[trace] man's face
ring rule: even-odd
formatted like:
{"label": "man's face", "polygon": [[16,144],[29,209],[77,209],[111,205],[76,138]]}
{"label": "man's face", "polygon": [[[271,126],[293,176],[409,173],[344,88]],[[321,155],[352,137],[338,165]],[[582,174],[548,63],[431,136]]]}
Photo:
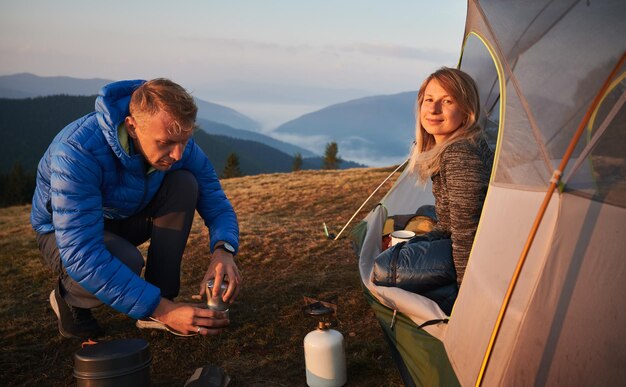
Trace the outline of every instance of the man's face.
{"label": "man's face", "polygon": [[173,164],[181,159],[187,143],[193,134],[192,130],[183,131],[180,133],[170,133],[169,129],[173,120],[168,113],[162,111],[152,116],[146,116],[139,120],[132,116],[126,117],[125,122],[129,136],[133,139],[135,146],[141,153],[149,164],[156,169],[162,171],[167,171]]}

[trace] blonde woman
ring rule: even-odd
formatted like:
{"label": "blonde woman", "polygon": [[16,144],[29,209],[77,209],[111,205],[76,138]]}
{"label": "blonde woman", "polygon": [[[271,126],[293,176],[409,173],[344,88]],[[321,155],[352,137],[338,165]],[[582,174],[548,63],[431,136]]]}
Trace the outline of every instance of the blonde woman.
{"label": "blonde woman", "polygon": [[416,105],[416,145],[409,161],[409,169],[416,174],[421,184],[428,179],[432,179],[438,223],[432,232],[433,236],[452,239],[452,250],[458,283],[461,283],[479,221],[488,185],[493,163],[493,153],[485,141],[482,131],[478,124],[480,109],[479,95],[474,81],[469,75],[460,70],[443,67],[427,77],[419,89]]}

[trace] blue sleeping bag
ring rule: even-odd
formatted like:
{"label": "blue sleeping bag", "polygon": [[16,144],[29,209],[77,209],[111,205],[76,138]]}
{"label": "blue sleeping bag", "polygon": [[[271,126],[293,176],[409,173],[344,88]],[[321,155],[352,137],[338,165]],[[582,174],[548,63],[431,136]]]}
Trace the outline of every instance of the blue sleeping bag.
{"label": "blue sleeping bag", "polygon": [[457,277],[452,256],[452,244],[450,239],[437,239],[431,234],[425,234],[414,237],[407,242],[399,243],[384,251],[375,259],[372,282],[378,286],[397,287],[426,297],[436,302],[442,310],[449,316],[458,293]]}

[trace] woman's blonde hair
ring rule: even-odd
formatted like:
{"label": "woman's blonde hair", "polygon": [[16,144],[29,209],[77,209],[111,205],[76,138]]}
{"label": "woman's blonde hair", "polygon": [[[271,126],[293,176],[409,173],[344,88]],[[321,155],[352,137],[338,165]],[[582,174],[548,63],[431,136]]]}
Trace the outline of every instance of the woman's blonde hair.
{"label": "woman's blonde hair", "polygon": [[[467,73],[453,68],[443,67],[427,77],[421,85],[416,102],[416,143],[411,154],[408,166],[409,170],[417,174],[419,182],[423,183],[429,178],[439,172],[441,156],[444,150],[453,143],[463,139],[475,139],[481,132],[478,122],[480,114],[480,104],[478,92],[475,82]],[[426,87],[431,80],[436,80],[441,86],[455,101],[459,106],[465,117],[460,127],[451,134],[443,144],[436,144],[434,136],[426,132],[421,124],[420,115],[420,109],[423,102]]]}
{"label": "woman's blonde hair", "polygon": [[169,129],[171,133],[179,134],[183,132],[191,131],[195,128],[195,124],[197,112],[197,107],[192,96],[181,86],[168,79],[162,78],[158,78],[146,82],[140,86],[133,92],[129,106],[130,114],[137,120],[142,120],[147,116],[152,116],[161,111],[167,112],[172,119]]}

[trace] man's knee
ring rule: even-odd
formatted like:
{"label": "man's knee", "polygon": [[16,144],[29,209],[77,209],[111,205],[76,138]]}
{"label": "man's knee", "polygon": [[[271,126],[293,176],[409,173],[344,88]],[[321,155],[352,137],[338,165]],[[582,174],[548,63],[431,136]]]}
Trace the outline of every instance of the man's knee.
{"label": "man's knee", "polygon": [[198,188],[198,184],[196,179],[194,175],[190,171],[184,170],[177,170],[167,174],[164,179],[164,184],[171,184],[173,187],[180,188],[184,191],[192,192],[197,194]]}
{"label": "man's knee", "polygon": [[198,196],[198,183],[194,175],[190,171],[184,170],[177,170],[166,174],[161,187],[167,192],[167,198],[177,203],[186,203],[195,208]]}
{"label": "man's knee", "polygon": [[140,251],[131,243],[118,235],[105,231],[104,235],[105,243],[107,250],[121,261],[125,265],[129,267],[132,271],[138,275],[140,275],[145,263],[144,258]]}

